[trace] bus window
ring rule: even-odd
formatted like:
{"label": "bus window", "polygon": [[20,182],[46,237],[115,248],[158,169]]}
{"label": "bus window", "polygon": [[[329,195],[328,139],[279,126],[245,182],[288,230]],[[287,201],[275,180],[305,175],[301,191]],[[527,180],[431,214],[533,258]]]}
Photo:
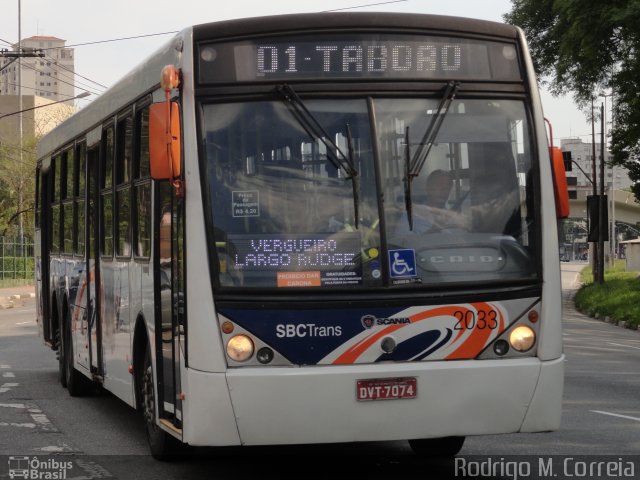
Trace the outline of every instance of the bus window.
{"label": "bus window", "polygon": [[[379,123],[382,175],[386,180],[384,184],[386,231],[391,251],[416,251],[416,273],[412,276],[390,271],[391,284],[452,282],[468,280],[469,271],[474,273],[474,280],[503,280],[509,278],[531,278],[535,276],[534,230],[531,226],[532,214],[531,155],[530,140],[525,137],[527,118],[523,102],[509,100],[454,100],[432,144],[425,145],[426,133],[437,110],[438,100],[395,99],[375,101],[376,117]],[[447,194],[440,205],[433,205],[434,187],[429,184],[435,174],[445,174],[448,182]],[[404,164],[422,160],[423,165],[411,182],[411,190],[407,192],[404,180]],[[405,145],[407,136],[409,140],[408,153]],[[512,251],[511,255],[504,255],[505,250]],[[414,228],[409,223],[410,214]]]}
{"label": "bus window", "polygon": [[[283,101],[206,105],[207,175],[210,201],[215,205],[213,219],[220,270],[220,282],[225,285],[280,287],[299,286],[297,272],[312,272],[302,285],[334,287],[373,285],[380,281],[379,261],[365,262],[363,252],[376,253],[379,246],[377,203],[369,119],[365,100],[311,101],[305,104],[322,127],[322,138],[312,138]],[[352,136],[353,162],[358,178],[350,178],[345,168],[339,168],[338,159],[345,163],[349,149],[346,141],[348,128]],[[336,148],[328,147],[332,141]]]}

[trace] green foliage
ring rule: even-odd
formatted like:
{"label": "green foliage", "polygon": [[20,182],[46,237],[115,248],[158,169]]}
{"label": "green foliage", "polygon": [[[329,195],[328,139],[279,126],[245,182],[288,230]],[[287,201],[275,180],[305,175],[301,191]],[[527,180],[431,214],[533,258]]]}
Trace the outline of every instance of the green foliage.
{"label": "green foliage", "polygon": [[21,149],[19,142],[15,145],[4,143],[0,147],[0,236],[18,236],[20,232],[20,221],[22,221],[22,234],[32,239],[34,221],[33,210],[35,191],[35,171],[37,138],[24,138]]}
{"label": "green foliage", "polygon": [[0,257],[0,280],[13,279],[27,279],[29,280],[34,278],[34,260],[33,256],[25,256],[23,257]]}
{"label": "green foliage", "polygon": [[[614,114],[611,147],[614,164],[621,165],[628,169],[630,178],[636,182],[640,181],[640,121],[640,58],[637,54],[640,50],[640,1],[636,0],[512,0],[512,10],[504,16],[505,21],[520,26],[526,34],[537,72],[543,78],[549,78],[552,92],[559,94],[572,92],[579,106],[584,107],[590,106],[592,99],[605,89],[614,89]],[[640,199],[640,185],[636,184],[633,188],[636,198]]]}
{"label": "green foliage", "polygon": [[583,286],[576,294],[575,303],[578,309],[590,315],[601,315],[608,316],[614,319],[636,325],[640,325],[640,278],[637,272],[624,272],[624,261],[617,261],[614,268],[605,271],[605,281],[603,285],[594,284],[590,266],[581,271]]}

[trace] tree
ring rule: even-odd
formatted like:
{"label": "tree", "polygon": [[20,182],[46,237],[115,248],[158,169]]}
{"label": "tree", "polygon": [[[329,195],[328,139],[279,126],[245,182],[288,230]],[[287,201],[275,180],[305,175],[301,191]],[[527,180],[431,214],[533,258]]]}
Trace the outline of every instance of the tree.
{"label": "tree", "polygon": [[523,29],[528,40],[535,68],[543,82],[548,82],[554,94],[572,93],[578,105],[584,110],[600,92],[610,89],[614,92],[613,128],[611,138],[612,163],[628,169],[630,179],[635,182],[632,189],[636,199],[640,201],[640,101],[638,95],[640,86],[640,0],[512,0],[512,10],[503,16],[506,22],[519,26]]}
{"label": "tree", "polygon": [[[23,139],[22,149],[19,145],[3,144],[0,148],[0,236],[18,236],[25,233],[28,237],[33,237],[33,210],[35,191],[35,150],[37,141],[36,137]],[[24,226],[22,231],[20,225]]]}
{"label": "tree", "polygon": [[0,236],[16,236],[25,235],[33,238],[35,191],[36,152],[37,144],[41,137],[74,113],[75,107],[62,104],[51,107],[44,107],[38,110],[36,115],[31,115],[26,121],[31,123],[33,133],[24,134],[21,143],[18,136],[11,136],[0,144]]}

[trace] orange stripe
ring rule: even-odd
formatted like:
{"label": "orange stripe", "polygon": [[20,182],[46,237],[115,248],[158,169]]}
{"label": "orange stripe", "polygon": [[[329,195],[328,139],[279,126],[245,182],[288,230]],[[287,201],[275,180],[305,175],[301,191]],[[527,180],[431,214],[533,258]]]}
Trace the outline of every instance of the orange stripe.
{"label": "orange stripe", "polygon": [[377,340],[383,336],[399,329],[405,325],[391,325],[362,341],[348,350],[336,359],[332,364],[351,364]]}

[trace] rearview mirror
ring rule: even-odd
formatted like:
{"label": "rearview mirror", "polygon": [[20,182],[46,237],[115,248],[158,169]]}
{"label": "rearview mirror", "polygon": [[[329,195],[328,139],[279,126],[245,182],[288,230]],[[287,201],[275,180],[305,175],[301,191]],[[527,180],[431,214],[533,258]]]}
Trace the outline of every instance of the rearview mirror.
{"label": "rearview mirror", "polygon": [[555,199],[557,218],[568,218],[570,211],[568,189],[563,154],[560,148],[556,147],[549,147],[550,152],[552,168],[554,188]]}
{"label": "rearview mirror", "polygon": [[180,115],[179,106],[177,102],[151,104],[149,111],[149,141],[150,163],[150,175],[155,180],[172,180],[178,178],[181,172],[181,163],[180,158],[181,144]]}

